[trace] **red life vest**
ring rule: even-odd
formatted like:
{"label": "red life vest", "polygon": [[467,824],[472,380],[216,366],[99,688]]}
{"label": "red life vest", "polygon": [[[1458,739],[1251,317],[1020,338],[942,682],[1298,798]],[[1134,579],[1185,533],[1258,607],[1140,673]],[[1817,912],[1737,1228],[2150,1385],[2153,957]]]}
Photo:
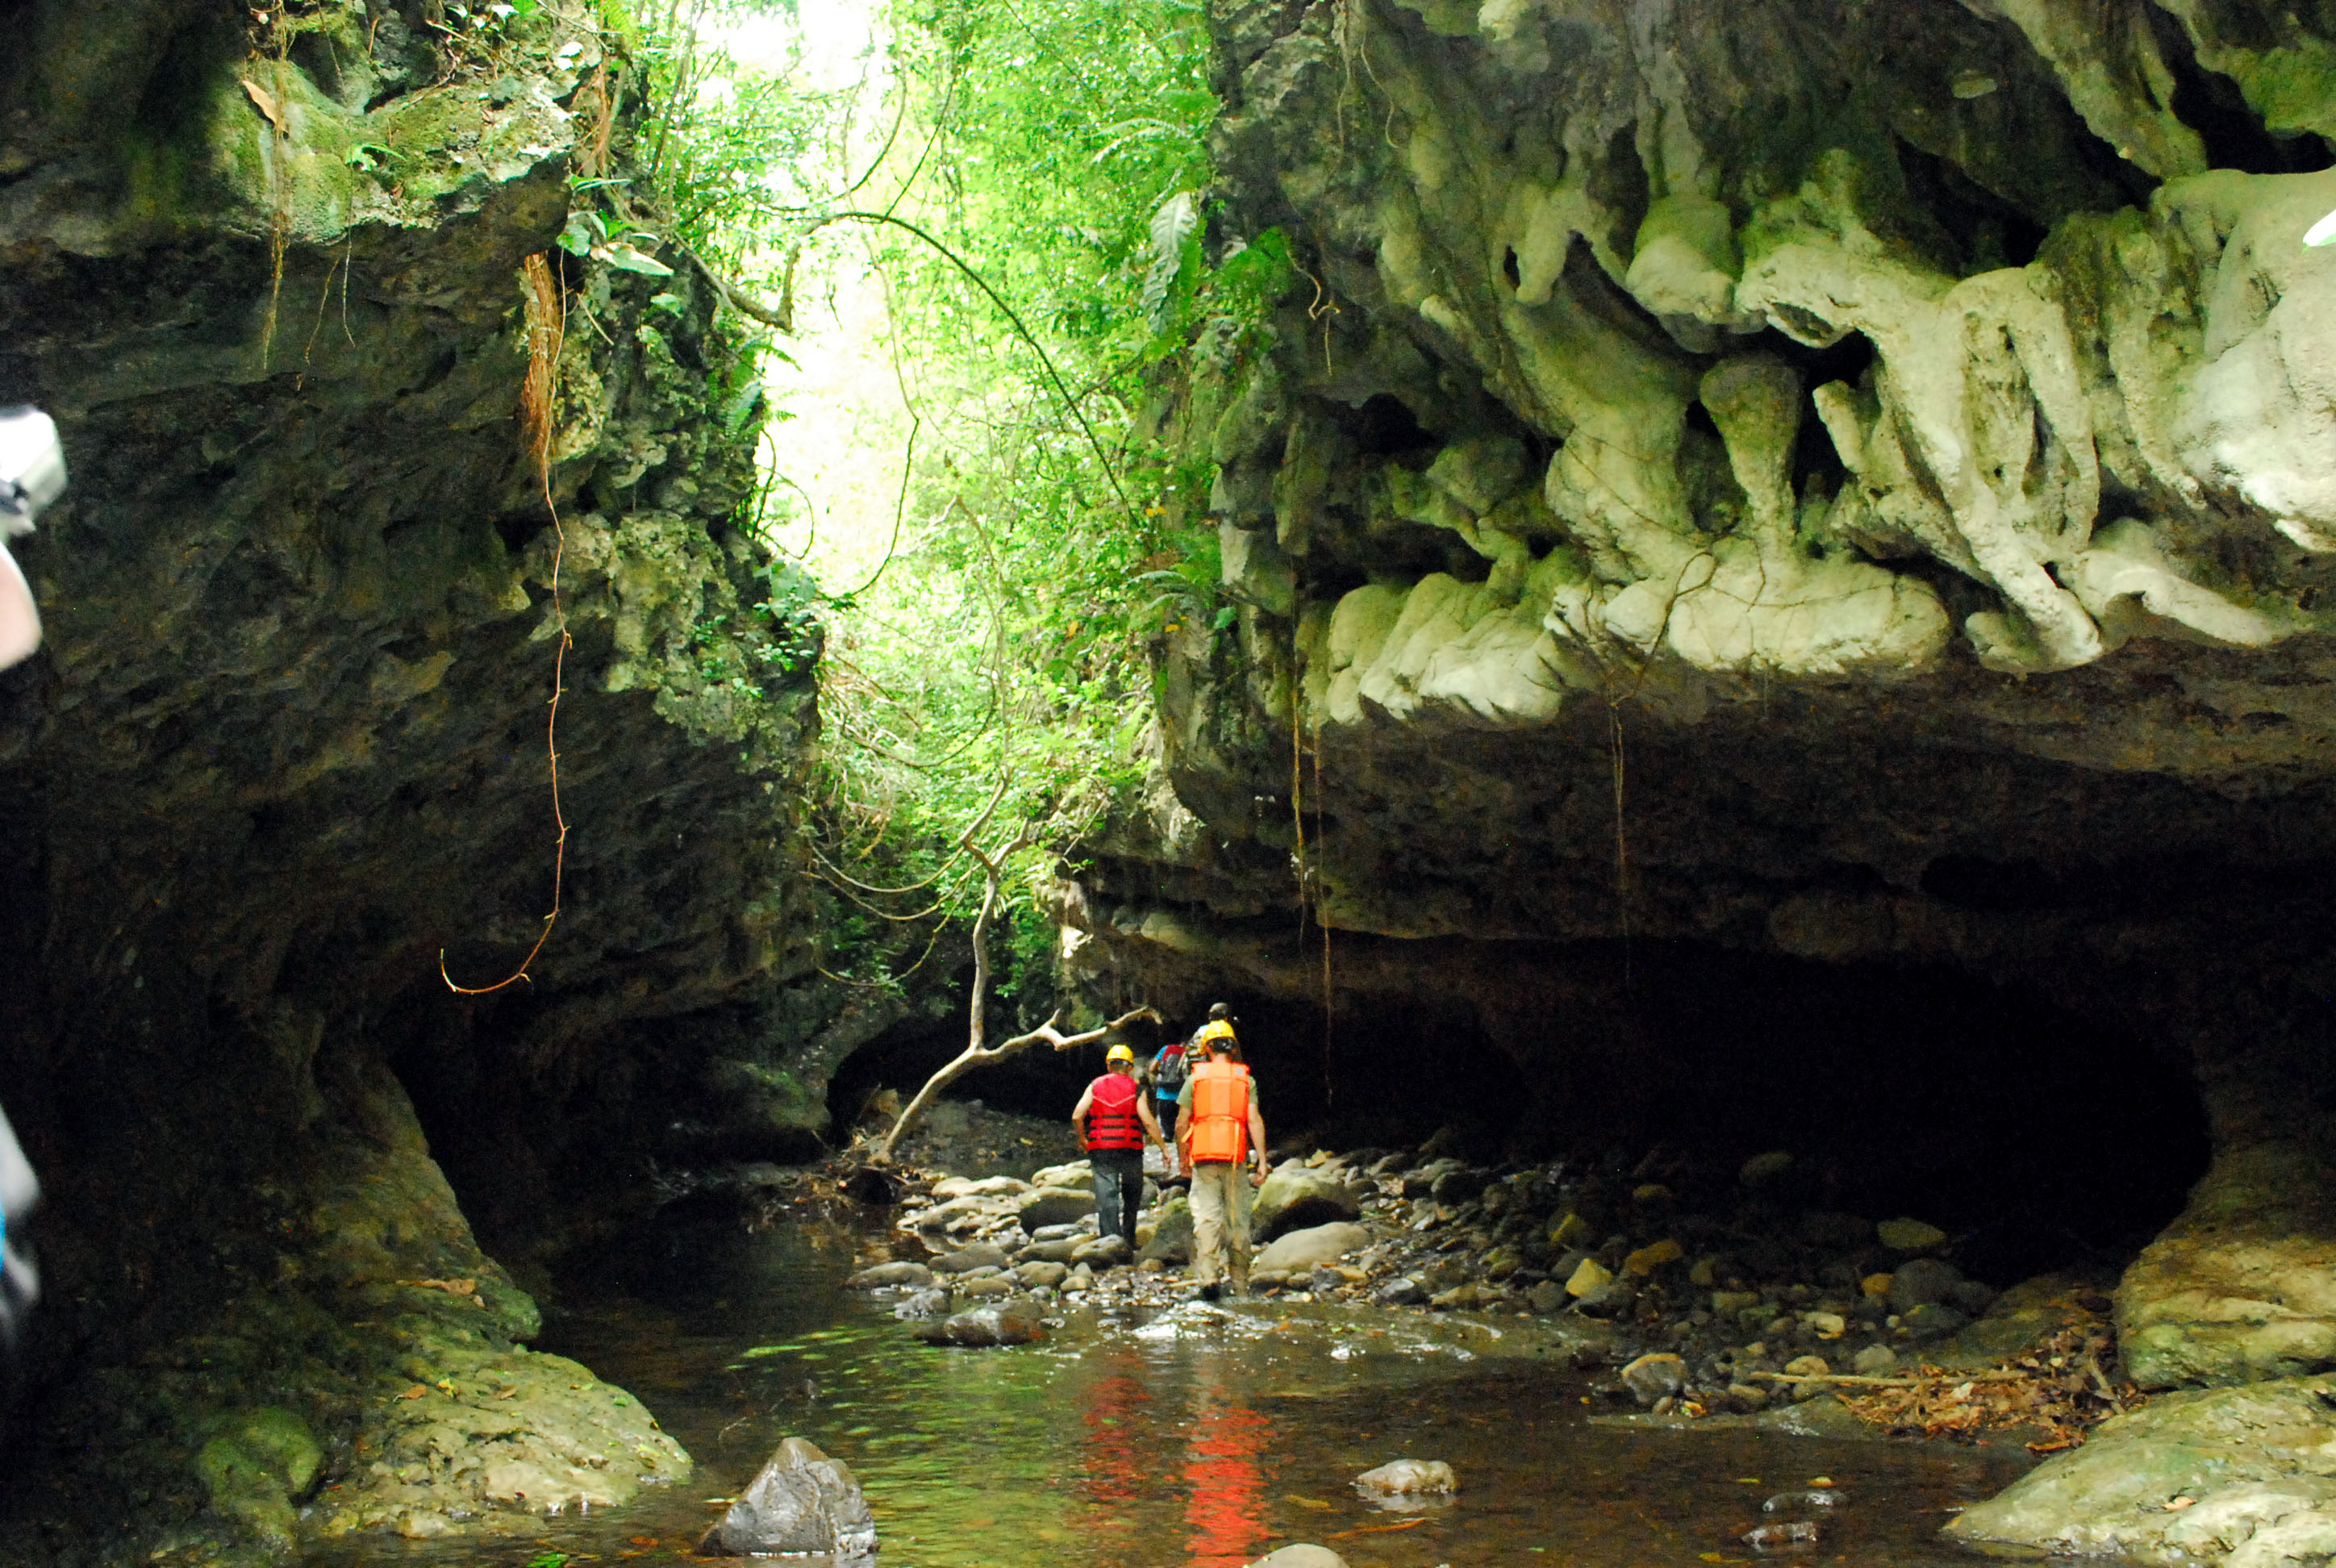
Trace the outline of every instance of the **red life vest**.
{"label": "red life vest", "polygon": [[1144,1146],[1144,1134],[1136,1108],[1140,1088],[1132,1076],[1113,1072],[1097,1078],[1090,1087],[1090,1101],[1085,1147],[1090,1151],[1140,1150]]}
{"label": "red life vest", "polygon": [[1210,1059],[1194,1067],[1191,1076],[1192,1131],[1189,1146],[1190,1158],[1195,1163],[1240,1162],[1248,1152],[1248,1120],[1250,1106],[1250,1074],[1247,1066],[1222,1059]]}

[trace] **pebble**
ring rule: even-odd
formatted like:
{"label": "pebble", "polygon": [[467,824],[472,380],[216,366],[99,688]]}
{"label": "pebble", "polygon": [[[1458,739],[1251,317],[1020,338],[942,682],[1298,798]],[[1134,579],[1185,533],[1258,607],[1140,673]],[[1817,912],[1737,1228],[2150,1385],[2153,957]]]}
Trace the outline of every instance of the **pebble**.
{"label": "pebble", "polygon": [[1613,1281],[1612,1271],[1592,1259],[1584,1259],[1567,1280],[1564,1289],[1568,1294],[1578,1299],[1584,1299],[1603,1291]]}

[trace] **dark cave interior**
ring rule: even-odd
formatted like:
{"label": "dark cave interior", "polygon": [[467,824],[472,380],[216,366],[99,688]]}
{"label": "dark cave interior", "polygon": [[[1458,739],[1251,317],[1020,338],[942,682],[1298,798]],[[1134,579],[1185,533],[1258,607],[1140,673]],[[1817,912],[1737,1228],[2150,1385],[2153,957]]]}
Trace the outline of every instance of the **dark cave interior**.
{"label": "dark cave interior", "polygon": [[[2039,995],[1941,968],[1829,963],[1643,941],[1542,950],[1543,962],[1564,968],[1572,1007],[1498,1019],[1507,1047],[1467,1008],[1416,994],[1338,994],[1327,1026],[1319,1002],[1229,989],[1277,1152],[1415,1145],[1449,1125],[1462,1151],[1483,1160],[1564,1160],[1610,1179],[1662,1180],[1688,1208],[1716,1213],[1748,1201],[1736,1177],[1747,1157],[1782,1149],[1796,1155],[1790,1176],[1762,1190],[1758,1203],[1804,1211],[1922,1218],[1949,1230],[1968,1271],[1999,1285],[2056,1269],[2113,1271],[2175,1216],[2209,1160],[2205,1117],[2185,1066],[2132,1036],[2055,1006]],[[1039,1048],[958,1081],[950,1095],[1027,1115],[1063,1118],[1102,1062],[1095,1046],[1061,1056]],[[908,1092],[962,1047],[957,1027],[897,1030],[861,1049],[837,1073],[830,1103],[845,1118],[881,1086]]]}

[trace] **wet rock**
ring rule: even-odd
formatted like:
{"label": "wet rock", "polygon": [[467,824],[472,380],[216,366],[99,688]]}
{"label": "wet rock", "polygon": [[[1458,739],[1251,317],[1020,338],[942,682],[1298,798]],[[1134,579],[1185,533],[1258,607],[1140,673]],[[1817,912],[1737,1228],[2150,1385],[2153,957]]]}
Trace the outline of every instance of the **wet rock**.
{"label": "wet rock", "polygon": [[1664,1266],[1679,1261],[1684,1256],[1684,1250],[1676,1240],[1667,1238],[1648,1246],[1630,1251],[1623,1261],[1623,1272],[1637,1277],[1650,1276]]}
{"label": "wet rock", "polygon": [[1448,1494],[1458,1491],[1456,1474],[1447,1462],[1437,1460],[1425,1461],[1405,1458],[1382,1465],[1355,1478],[1358,1489],[1369,1493],[1387,1495]]}
{"label": "wet rock", "polygon": [[939,1290],[926,1290],[903,1300],[893,1307],[893,1316],[898,1320],[909,1321],[923,1321],[946,1314],[949,1299],[945,1291]]}
{"label": "wet rock", "polygon": [[803,1438],[788,1437],[697,1549],[702,1556],[744,1556],[782,1553],[826,1553],[842,1560],[871,1559],[878,1547],[875,1524],[864,1495],[848,1466]]}
{"label": "wet rock", "polygon": [[[323,1454],[312,1432],[301,1417],[284,1407],[269,1406],[238,1414],[204,1445],[197,1456],[195,1470],[209,1488],[212,1508],[278,1551],[289,1551],[296,1543],[297,1522],[293,1500],[305,1495],[314,1484]],[[443,1533],[447,1522],[433,1514],[425,1516],[440,1528],[426,1533]]]}
{"label": "wet rock", "polygon": [[1043,1168],[1034,1174],[1030,1183],[1032,1187],[1063,1187],[1082,1189],[1090,1187],[1093,1180],[1092,1162],[1087,1159],[1082,1159]]}
{"label": "wet rock", "polygon": [[1484,1191],[1490,1178],[1486,1173],[1465,1167],[1459,1167],[1445,1171],[1437,1176],[1430,1186],[1430,1193],[1439,1203],[1457,1205],[1475,1197]]}
{"label": "wet rock", "polygon": [[1898,1359],[1894,1351],[1883,1345],[1871,1345],[1858,1351],[1852,1360],[1852,1368],[1859,1376],[1887,1376],[1897,1368]]}
{"label": "wet rock", "polygon": [[933,1271],[924,1264],[910,1261],[895,1261],[874,1265],[852,1275],[845,1282],[846,1288],[861,1290],[897,1287],[925,1288],[932,1284]]}
{"label": "wet rock", "polygon": [[1373,1299],[1381,1305],[1416,1305],[1426,1300],[1428,1292],[1422,1281],[1416,1278],[1406,1276],[1392,1281],[1379,1288]]}
{"label": "wet rock", "polygon": [[936,1275],[959,1274],[984,1267],[1003,1270],[1013,1261],[1002,1248],[986,1243],[976,1243],[946,1254],[935,1261],[930,1266]]}
{"label": "wet rock", "polygon": [[1073,1222],[1095,1211],[1095,1201],[1091,1187],[1076,1189],[1056,1186],[1039,1188],[1021,1197],[1017,1211],[1018,1221],[1026,1231],[1033,1232],[1055,1224]]}
{"label": "wet rock", "polygon": [[1070,1272],[1062,1261],[1040,1261],[1023,1263],[1014,1271],[1017,1278],[1027,1288],[1052,1288],[1059,1286]]}
{"label": "wet rock", "polygon": [[1964,1313],[1942,1302],[1924,1303],[1900,1316],[1900,1328],[1917,1342],[1927,1342],[1945,1338],[1962,1329],[1969,1320]]}
{"label": "wet rock", "polygon": [[1465,1282],[1436,1293],[1429,1298],[1429,1305],[1436,1310],[1450,1310],[1462,1309],[1476,1305],[1479,1299],[1479,1289],[1472,1283]]}
{"label": "wet rock", "polygon": [[988,1306],[956,1313],[942,1321],[925,1325],[916,1332],[927,1343],[968,1348],[982,1348],[1019,1345],[1034,1342],[1043,1336],[1043,1323],[1036,1305],[1025,1300],[1015,1300],[998,1306]]}
{"label": "wet rock", "polygon": [[1996,1299],[1996,1292],[1983,1282],[1968,1279],[1957,1281],[1950,1290],[1948,1301],[1960,1310],[1975,1317],[1986,1312]]}
{"label": "wet rock", "polygon": [[1348,1568],[1346,1561],[1331,1549],[1310,1544],[1295,1544],[1278,1549],[1251,1564],[1248,1568]]}
{"label": "wet rock", "polygon": [[1075,1234],[1046,1241],[1036,1242],[1020,1249],[1016,1254],[1017,1262],[1069,1262],[1087,1238]]}
{"label": "wet rock", "polygon": [[1527,1294],[1528,1302],[1533,1311],[1545,1315],[1554,1313],[1566,1304],[1568,1299],[1563,1287],[1554,1280],[1544,1280],[1533,1285]]}
{"label": "wet rock", "polygon": [[1687,1366],[1679,1355],[1668,1353],[1652,1353],[1639,1357],[1621,1368],[1621,1378],[1632,1396],[1641,1407],[1652,1407],[1658,1400],[1678,1394],[1686,1386]]}
{"label": "wet rock", "polygon": [[2274,1568],[2324,1560],[2336,1544],[2336,1485],[2328,1448],[2336,1419],[2336,1380],[2295,1377],[2229,1388],[2169,1394],[2095,1427],[2083,1446],[2054,1456],[1995,1497],[1967,1509],[1946,1525],[1947,1535],[1963,1544],[1999,1543],[2059,1553],[2166,1563],[2226,1558],[2232,1568]]}
{"label": "wet rock", "polygon": [[1403,1178],[1401,1189],[1403,1196],[1415,1199],[1430,1196],[1437,1182],[1445,1175],[1462,1169],[1461,1162],[1448,1157],[1442,1157],[1426,1162],[1407,1172]]}
{"label": "wet rock", "polygon": [[1338,1222],[1290,1232],[1258,1251],[1252,1261],[1252,1269],[1269,1269],[1292,1272],[1310,1270],[1317,1264],[1331,1262],[1368,1244],[1370,1232],[1360,1223]]}
{"label": "wet rock", "polygon": [[1840,1507],[1845,1500],[1844,1493],[1832,1489],[1813,1489],[1776,1494],[1763,1503],[1763,1512],[1769,1514],[1794,1514],[1827,1511]]}
{"label": "wet rock", "polygon": [[1900,1253],[1918,1253],[1931,1251],[1945,1244],[1949,1238],[1946,1232],[1936,1226],[1913,1219],[1903,1217],[1881,1222],[1876,1227],[1876,1233],[1883,1245]]}
{"label": "wet rock", "polygon": [[1611,1286],[1614,1277],[1611,1271],[1593,1259],[1585,1258],[1571,1271],[1564,1287],[1567,1294],[1580,1300],[1587,1300],[1601,1294]]}
{"label": "wet rock", "polygon": [[1323,1171],[1288,1162],[1275,1168],[1255,1195],[1251,1219],[1251,1234],[1260,1243],[1270,1241],[1289,1232],[1327,1223],[1355,1221],[1360,1215],[1360,1194],[1351,1186]]}
{"label": "wet rock", "polygon": [[2117,1290],[2116,1310],[2120,1349],[2129,1375],[2146,1389],[2185,1384],[2225,1384],[2302,1374],[2336,1363],[2336,1226],[2322,1154],[2306,1143],[2273,1141],[2218,1154],[2205,1178],[2193,1189],[2185,1213],[2133,1261]]}
{"label": "wet rock", "polygon": [[1739,1409],[1756,1413],[1767,1407],[1772,1398],[1767,1389],[1755,1385],[1730,1383],[1725,1390],[1730,1403]]}
{"label": "wet rock", "polygon": [[1947,1301],[1962,1275],[1950,1263],[1932,1258],[1913,1258],[1899,1267],[1893,1275],[1889,1303],[1893,1310],[1903,1314],[1920,1305]]}
{"label": "wet rock", "polygon": [[1770,1183],[1791,1169],[1795,1163],[1795,1156],[1790,1151],[1776,1150],[1754,1155],[1745,1161],[1739,1168],[1737,1179],[1743,1186],[1756,1188]]}
{"label": "wet rock", "polygon": [[1192,1258],[1193,1227],[1188,1195],[1179,1192],[1159,1205],[1153,1213],[1151,1234],[1139,1249],[1138,1256],[1145,1261],[1156,1260],[1164,1263],[1188,1263]]}
{"label": "wet rock", "polygon": [[1072,1252],[1072,1261],[1085,1263],[1098,1269],[1117,1266],[1133,1261],[1134,1253],[1125,1238],[1114,1234],[1084,1241]]}
{"label": "wet rock", "polygon": [[1821,1540],[1823,1533],[1818,1522],[1806,1520],[1764,1524],[1744,1534],[1742,1542],[1760,1551],[1786,1550],[1814,1546]]}
{"label": "wet rock", "polygon": [[1590,1222],[1578,1213],[1568,1211],[1552,1223],[1548,1234],[1549,1245],[1562,1251],[1587,1246],[1595,1237],[1594,1228]]}
{"label": "wet rock", "polygon": [[1015,1281],[1000,1276],[988,1276],[964,1281],[956,1287],[956,1294],[968,1299],[1000,1299],[1013,1295],[1017,1287]]}

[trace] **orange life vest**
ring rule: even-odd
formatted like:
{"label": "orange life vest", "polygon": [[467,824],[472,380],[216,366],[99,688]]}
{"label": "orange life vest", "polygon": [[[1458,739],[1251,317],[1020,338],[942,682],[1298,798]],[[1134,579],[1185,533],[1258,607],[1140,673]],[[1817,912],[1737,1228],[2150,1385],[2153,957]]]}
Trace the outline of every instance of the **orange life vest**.
{"label": "orange life vest", "polygon": [[1195,1163],[1240,1162],[1248,1154],[1248,1120],[1251,1104],[1250,1070],[1245,1065],[1212,1058],[1193,1068],[1189,1078],[1192,1089],[1190,1158]]}

